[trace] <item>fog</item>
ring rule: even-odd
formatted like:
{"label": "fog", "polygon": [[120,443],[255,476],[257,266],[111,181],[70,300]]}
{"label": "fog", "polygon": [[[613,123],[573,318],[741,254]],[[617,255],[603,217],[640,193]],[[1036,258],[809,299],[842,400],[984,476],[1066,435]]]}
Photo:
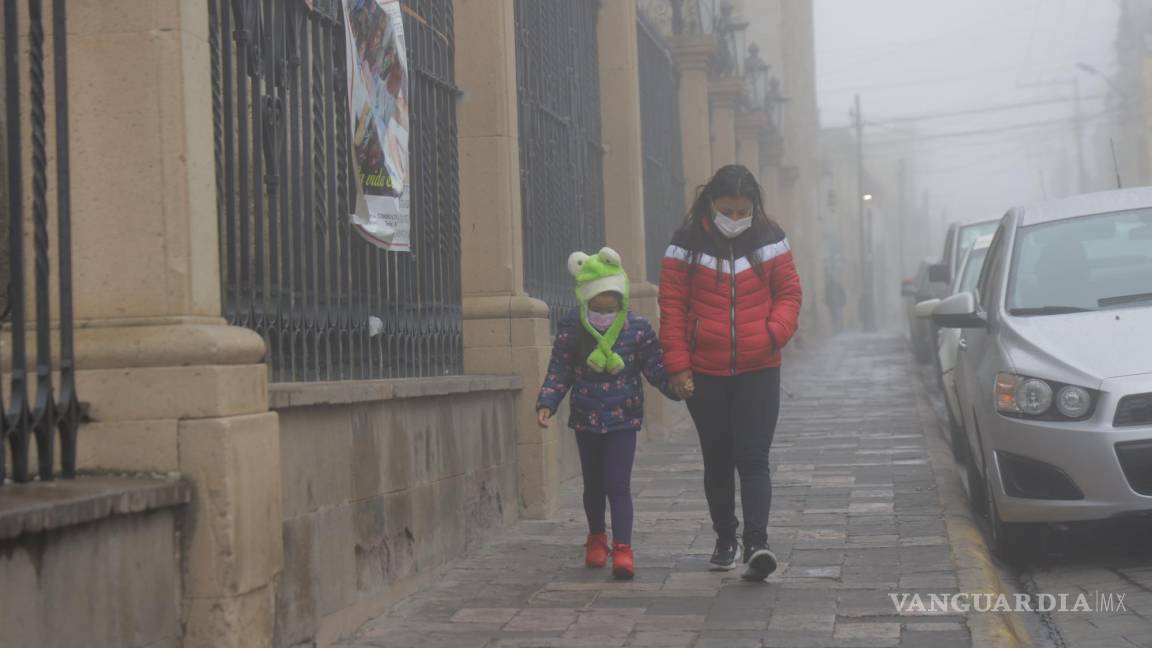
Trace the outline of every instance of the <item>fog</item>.
{"label": "fog", "polygon": [[1077,193],[1079,176],[1075,91],[1078,82],[1083,123],[1084,190],[1105,189],[1115,185],[1108,138],[1116,128],[1108,125],[1121,111],[1116,93],[1109,90],[1123,83],[1103,78],[1118,73],[1117,28],[1122,4],[1107,0],[815,0],[815,33],[818,95],[821,124],[825,129],[851,125],[850,109],[857,92],[863,105],[865,165],[898,152],[915,156],[914,181],[918,195],[929,197],[929,214],[915,213],[905,217],[930,217],[942,225],[945,220],[971,221],[998,217],[1012,205]]}

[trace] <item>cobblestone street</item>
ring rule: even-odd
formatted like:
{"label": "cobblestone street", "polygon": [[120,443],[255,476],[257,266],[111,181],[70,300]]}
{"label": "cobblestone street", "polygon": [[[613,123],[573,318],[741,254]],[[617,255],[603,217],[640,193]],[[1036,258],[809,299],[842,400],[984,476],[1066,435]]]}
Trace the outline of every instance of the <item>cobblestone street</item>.
{"label": "cobblestone street", "polygon": [[951,593],[958,587],[928,448],[915,392],[920,389],[902,342],[894,338],[843,337],[821,350],[796,355],[785,368],[785,401],[774,451],[775,491],[769,538],[782,564],[766,585],[743,583],[735,573],[709,573],[706,563],[714,542],[702,490],[702,468],[692,427],[684,421],[671,441],[643,444],[635,471],[637,579],[624,583],[611,581],[608,571],[582,567],[583,515],[579,505],[579,479],[567,484],[561,512],[553,521],[523,521],[478,555],[453,565],[432,587],[406,598],[341,646],[362,648],[581,647],[638,646],[701,648],[835,646],[968,646],[969,631],[964,617],[898,616],[889,592]]}

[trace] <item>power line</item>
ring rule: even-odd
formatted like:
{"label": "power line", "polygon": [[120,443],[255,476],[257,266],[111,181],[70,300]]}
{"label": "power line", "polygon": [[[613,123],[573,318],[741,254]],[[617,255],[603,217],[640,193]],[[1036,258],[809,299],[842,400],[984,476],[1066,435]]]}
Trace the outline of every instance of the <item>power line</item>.
{"label": "power line", "polygon": [[[1069,98],[1059,98],[1020,103],[969,109],[947,113],[928,114],[915,116],[905,116],[865,122],[866,126],[879,126],[898,123],[902,123],[951,118],[961,116],[1007,111],[1036,106],[1068,103],[1076,100]],[[1107,95],[1094,95],[1087,97],[1081,97],[1080,100],[1104,99]]]}
{"label": "power line", "polygon": [[[902,145],[921,141],[980,136],[1025,129],[1049,127],[1074,123],[1077,119],[1074,117],[1067,117],[1059,119],[1022,124],[1016,124],[1002,127],[939,133],[917,136],[887,139],[876,142],[871,146],[896,145]],[[1117,111],[1113,109],[1109,109],[1086,117],[1085,119],[1094,119]]]}
{"label": "power line", "polygon": [[[943,85],[955,85],[973,81],[1007,81],[1002,77],[998,79],[991,75],[1004,71],[1004,66],[990,67],[978,67],[967,70],[965,74],[945,77],[936,76],[926,78],[887,82],[844,85],[820,85],[843,79],[860,77],[859,66],[855,61],[849,70],[840,73],[822,74],[818,80],[818,91],[822,94],[848,94],[862,91],[895,90],[916,87]],[[1014,74],[1018,79],[1022,70],[1037,71],[1068,68],[1072,65],[1072,61],[1060,60],[1018,66]],[[1080,51],[1081,58],[1091,59],[1100,54],[1114,54],[1118,49],[1113,43]]]}

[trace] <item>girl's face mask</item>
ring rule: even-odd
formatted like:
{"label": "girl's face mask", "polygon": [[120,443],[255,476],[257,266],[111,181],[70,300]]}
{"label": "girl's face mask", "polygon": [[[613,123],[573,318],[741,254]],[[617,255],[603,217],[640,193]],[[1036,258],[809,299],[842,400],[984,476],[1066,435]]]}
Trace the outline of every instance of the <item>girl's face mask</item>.
{"label": "girl's face mask", "polygon": [[608,330],[616,319],[618,312],[605,313],[601,313],[589,310],[587,314],[588,321],[591,326],[602,333]]}

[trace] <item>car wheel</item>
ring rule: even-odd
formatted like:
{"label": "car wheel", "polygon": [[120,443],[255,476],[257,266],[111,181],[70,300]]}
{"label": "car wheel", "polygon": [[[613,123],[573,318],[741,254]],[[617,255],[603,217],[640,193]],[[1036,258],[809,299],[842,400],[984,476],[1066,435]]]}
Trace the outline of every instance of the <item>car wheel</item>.
{"label": "car wheel", "polygon": [[1001,520],[992,489],[986,482],[983,488],[985,503],[984,507],[989,522],[987,537],[989,548],[994,555],[1006,564],[1012,566],[1021,565],[1025,560],[1030,548],[1035,548],[1034,535],[1034,529],[1032,525],[1005,522]]}

